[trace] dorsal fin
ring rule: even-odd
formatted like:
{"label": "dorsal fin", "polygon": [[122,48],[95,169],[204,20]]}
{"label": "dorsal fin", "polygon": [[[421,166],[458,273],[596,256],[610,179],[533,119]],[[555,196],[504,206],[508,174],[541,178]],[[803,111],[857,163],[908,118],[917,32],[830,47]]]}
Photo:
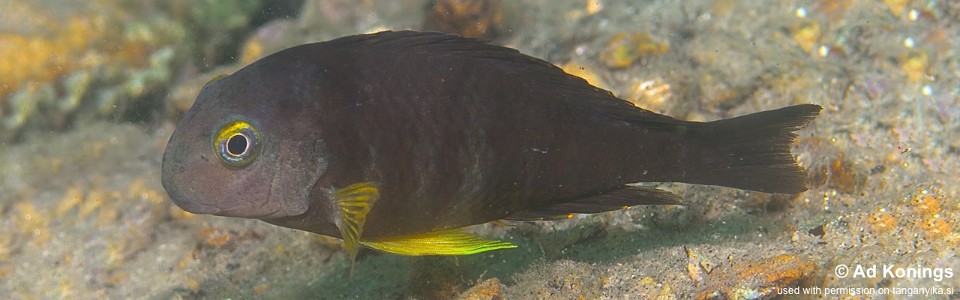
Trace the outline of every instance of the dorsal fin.
{"label": "dorsal fin", "polygon": [[506,74],[512,73],[521,76],[535,78],[531,82],[556,91],[561,96],[555,99],[566,105],[576,106],[580,109],[596,112],[600,116],[619,122],[633,122],[642,121],[651,123],[651,129],[663,129],[672,130],[678,121],[668,116],[658,114],[635,106],[629,102],[615,97],[611,92],[592,86],[580,77],[568,74],[558,67],[544,60],[523,54],[515,49],[487,43],[478,39],[437,32],[395,31],[383,31],[377,33],[345,37],[325,42],[330,45],[351,49],[394,49],[399,51],[388,53],[417,53],[434,57],[465,58],[490,61],[486,65],[497,67]]}
{"label": "dorsal fin", "polygon": [[522,211],[513,214],[504,219],[511,220],[522,220],[526,221],[560,219],[566,218],[570,214],[580,213],[585,214],[597,213],[617,210],[636,205],[684,205],[677,195],[670,192],[650,187],[624,186],[623,188],[599,195],[563,202],[529,211]]}

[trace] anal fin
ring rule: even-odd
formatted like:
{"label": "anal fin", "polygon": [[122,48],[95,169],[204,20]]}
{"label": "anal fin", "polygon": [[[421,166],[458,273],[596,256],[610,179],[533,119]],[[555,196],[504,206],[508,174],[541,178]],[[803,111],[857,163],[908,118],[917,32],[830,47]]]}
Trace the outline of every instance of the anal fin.
{"label": "anal fin", "polygon": [[589,214],[617,210],[636,205],[684,205],[676,194],[666,191],[651,187],[625,186],[623,188],[599,195],[563,202],[529,211],[522,211],[513,214],[504,219],[511,220],[530,221],[560,219],[566,218],[570,213]]}
{"label": "anal fin", "polygon": [[515,244],[496,240],[490,240],[469,234],[460,229],[451,229],[418,234],[360,241],[363,246],[389,253],[414,256],[431,255],[469,255],[493,250],[515,248]]}

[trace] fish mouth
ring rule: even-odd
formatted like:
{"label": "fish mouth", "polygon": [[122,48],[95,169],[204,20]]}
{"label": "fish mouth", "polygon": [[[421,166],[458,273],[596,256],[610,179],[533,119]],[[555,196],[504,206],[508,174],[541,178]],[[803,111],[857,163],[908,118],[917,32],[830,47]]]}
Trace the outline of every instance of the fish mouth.
{"label": "fish mouth", "polygon": [[224,207],[221,205],[209,204],[193,200],[188,197],[183,197],[180,195],[174,194],[170,194],[171,201],[181,209],[192,214],[204,214],[220,216],[249,218],[260,219],[269,219],[284,216],[279,209],[258,214],[252,214],[245,212],[242,208]]}
{"label": "fish mouth", "polygon": [[217,214],[221,212],[221,208],[217,205],[209,204],[199,201],[197,193],[182,176],[175,175],[182,175],[184,168],[184,164],[179,160],[171,159],[170,154],[175,151],[171,151],[172,146],[169,144],[163,158],[161,176],[161,184],[172,202],[181,209],[190,213],[197,214]]}
{"label": "fish mouth", "polygon": [[272,211],[264,213],[254,214],[233,212],[229,210],[223,210],[219,211],[215,214],[222,216],[236,217],[256,219],[265,220],[269,219],[273,219],[286,216],[287,215],[282,214],[281,210],[277,209]]}
{"label": "fish mouth", "polygon": [[195,214],[206,214],[217,215],[221,210],[216,206],[199,203],[195,201],[180,201],[174,200],[173,202],[179,207],[185,211]]}
{"label": "fish mouth", "polygon": [[180,208],[185,211],[195,214],[210,214],[215,215],[220,213],[221,209],[214,205],[207,204],[197,201],[190,200],[185,197],[181,195],[167,192],[170,194],[171,201]]}

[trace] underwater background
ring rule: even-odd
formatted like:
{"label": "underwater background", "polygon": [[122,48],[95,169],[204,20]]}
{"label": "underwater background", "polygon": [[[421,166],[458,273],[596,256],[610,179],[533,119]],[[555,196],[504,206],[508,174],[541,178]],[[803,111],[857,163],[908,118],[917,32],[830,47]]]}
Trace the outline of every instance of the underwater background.
{"label": "underwater background", "polygon": [[[0,294],[4,299],[115,298],[176,299],[214,298],[345,299],[502,299],[773,298],[789,287],[852,288],[830,298],[855,298],[854,288],[941,288],[938,298],[957,298],[960,285],[960,173],[960,2],[925,0],[702,1],[508,0],[151,1],[141,0],[56,1],[0,0]],[[807,170],[809,191],[796,195],[775,195],[718,187],[678,184],[659,185],[682,196],[687,206],[639,207],[551,222],[498,222],[472,227],[470,232],[518,244],[518,248],[458,257],[407,257],[362,250],[353,268],[339,240],[251,220],[188,214],[172,204],[159,182],[162,151],[176,124],[206,82],[286,47],[354,34],[401,29],[445,31],[484,39],[548,61],[641,107],[682,119],[709,121],[802,103],[823,105],[821,115],[800,132],[793,153]],[[840,265],[952,270],[952,276],[843,276],[836,271]],[[896,295],[866,295],[879,298],[900,298]]]}

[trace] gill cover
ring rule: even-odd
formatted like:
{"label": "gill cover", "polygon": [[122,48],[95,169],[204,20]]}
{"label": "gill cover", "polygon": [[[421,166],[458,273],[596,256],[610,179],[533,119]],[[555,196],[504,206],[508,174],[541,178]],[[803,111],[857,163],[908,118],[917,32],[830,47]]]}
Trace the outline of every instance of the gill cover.
{"label": "gill cover", "polygon": [[282,203],[282,216],[293,216],[300,215],[306,212],[309,206],[312,188],[324,173],[327,167],[326,154],[326,145],[322,139],[314,140],[280,140],[278,144],[277,159],[273,161],[275,169],[273,179],[270,185],[270,201]]}
{"label": "gill cover", "polygon": [[[310,193],[312,187],[323,173],[314,173],[326,169],[326,150],[322,140],[307,141],[278,138],[273,140],[277,147],[274,155],[265,159],[267,164],[273,164],[273,177],[270,184],[269,203],[281,203],[280,216],[293,216],[305,213],[308,209]],[[258,159],[262,141],[259,130],[252,124],[241,119],[229,123],[219,130],[214,139],[214,151],[224,164],[235,167],[243,167]]]}

